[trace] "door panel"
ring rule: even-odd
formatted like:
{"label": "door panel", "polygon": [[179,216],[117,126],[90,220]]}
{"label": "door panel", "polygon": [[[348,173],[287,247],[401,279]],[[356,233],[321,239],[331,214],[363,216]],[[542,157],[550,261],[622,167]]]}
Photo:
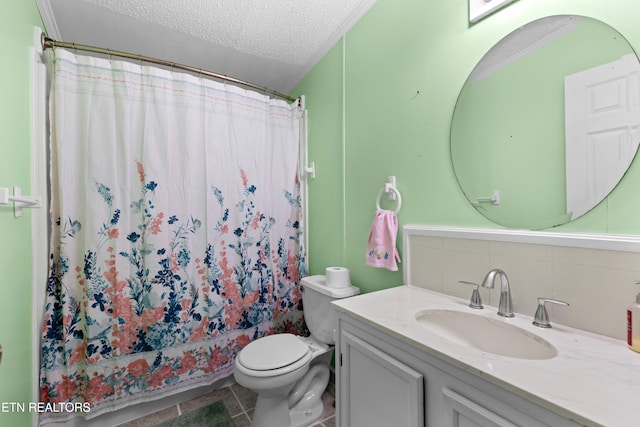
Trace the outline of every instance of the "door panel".
{"label": "door panel", "polygon": [[342,355],[341,380],[347,383],[339,385],[348,393],[340,398],[346,413],[346,427],[396,426],[419,427],[424,426],[424,380],[423,375],[355,336],[345,331],[342,338]]}
{"label": "door panel", "polygon": [[567,212],[572,214],[572,218],[576,218],[584,214],[608,195],[625,173],[635,154],[640,140],[640,104],[639,100],[640,80],[640,65],[635,55],[626,55],[621,59],[565,77],[565,107]]}

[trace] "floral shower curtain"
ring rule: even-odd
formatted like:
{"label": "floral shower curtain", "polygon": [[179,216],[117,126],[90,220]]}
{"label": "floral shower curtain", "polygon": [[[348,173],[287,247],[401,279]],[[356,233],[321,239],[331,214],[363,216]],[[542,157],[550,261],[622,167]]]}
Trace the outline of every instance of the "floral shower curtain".
{"label": "floral shower curtain", "polygon": [[42,339],[40,400],[66,408],[91,408],[83,414],[66,410],[46,412],[40,422],[55,421],[81,415],[89,418],[124,406],[211,383],[231,373],[235,354],[253,339],[282,330],[304,334],[298,281],[305,273],[301,203],[297,173],[301,112],[299,107],[249,91],[192,76],[134,64],[75,55],[57,48],[49,60],[52,77],[51,106],[51,205],[52,223],[50,268]]}

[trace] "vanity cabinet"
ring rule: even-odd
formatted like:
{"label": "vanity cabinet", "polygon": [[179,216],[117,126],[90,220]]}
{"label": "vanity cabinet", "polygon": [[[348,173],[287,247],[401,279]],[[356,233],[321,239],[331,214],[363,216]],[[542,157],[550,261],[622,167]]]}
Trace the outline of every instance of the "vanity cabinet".
{"label": "vanity cabinet", "polygon": [[412,345],[407,341],[386,333],[342,312],[338,312],[338,328],[336,332],[336,379],[337,423],[339,427],[413,426],[444,427],[572,427],[581,425],[535,403],[535,398],[528,400],[477,376],[465,370],[464,366],[429,353]]}

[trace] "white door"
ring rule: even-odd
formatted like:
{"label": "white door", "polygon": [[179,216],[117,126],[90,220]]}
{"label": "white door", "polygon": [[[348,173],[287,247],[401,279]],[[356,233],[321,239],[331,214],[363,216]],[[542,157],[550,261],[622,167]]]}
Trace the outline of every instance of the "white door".
{"label": "white door", "polygon": [[571,219],[576,218],[587,212],[609,194],[626,171],[636,152],[640,138],[640,110],[639,93],[640,65],[637,58],[633,53],[618,60],[565,77],[566,182],[567,198],[567,212],[572,214]]}

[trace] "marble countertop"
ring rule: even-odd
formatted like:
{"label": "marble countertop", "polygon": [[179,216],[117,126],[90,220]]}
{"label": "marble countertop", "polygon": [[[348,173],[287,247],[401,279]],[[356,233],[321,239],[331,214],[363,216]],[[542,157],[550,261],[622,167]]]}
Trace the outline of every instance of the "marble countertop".
{"label": "marble countertop", "polygon": [[[628,349],[626,342],[553,323],[549,330],[532,326],[532,318],[516,313],[516,317],[508,319],[497,316],[495,307],[485,306],[485,310],[475,310],[468,307],[469,301],[411,286],[401,286],[335,301],[334,306],[340,311],[413,346],[479,376],[565,417],[586,425],[613,427],[640,426],[640,354]],[[415,319],[416,313],[431,309],[447,309],[476,314],[514,325],[541,337],[556,347],[558,354],[553,359],[539,360],[519,359],[488,353],[450,341],[430,331]]]}

